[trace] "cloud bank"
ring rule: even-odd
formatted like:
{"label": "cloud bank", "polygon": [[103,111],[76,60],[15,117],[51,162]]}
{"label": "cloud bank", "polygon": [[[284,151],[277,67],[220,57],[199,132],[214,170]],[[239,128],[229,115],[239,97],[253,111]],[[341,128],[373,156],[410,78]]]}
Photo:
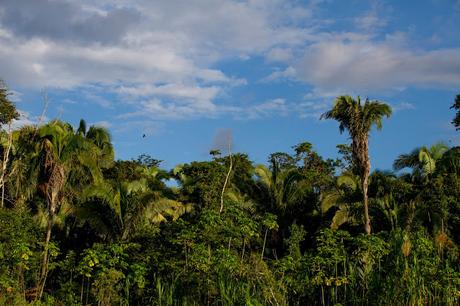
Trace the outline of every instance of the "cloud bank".
{"label": "cloud bank", "polygon": [[321,15],[322,1],[247,0],[133,1],[124,0],[108,1],[3,0],[0,4],[0,64],[4,79],[13,87],[38,89],[46,86],[66,90],[78,88],[93,88],[118,95],[122,102],[131,106],[132,112],[121,114],[120,118],[149,115],[161,119],[181,119],[195,117],[215,117],[226,113],[238,118],[253,119],[310,109],[301,116],[315,115],[324,104],[312,105],[310,100],[298,101],[295,106],[278,97],[245,107],[221,103],[221,99],[236,86],[248,86],[248,80],[230,74],[218,65],[224,61],[234,61],[261,57],[275,71],[258,81],[270,83],[281,79],[303,83],[318,97],[330,97],[331,93],[354,92],[364,93],[382,90],[400,90],[409,86],[454,88],[460,86],[460,48],[419,49],[411,47],[409,40],[403,32],[381,34],[388,22],[383,14],[392,10],[377,1],[362,15],[350,19],[350,27],[346,29],[328,28],[334,21]]}

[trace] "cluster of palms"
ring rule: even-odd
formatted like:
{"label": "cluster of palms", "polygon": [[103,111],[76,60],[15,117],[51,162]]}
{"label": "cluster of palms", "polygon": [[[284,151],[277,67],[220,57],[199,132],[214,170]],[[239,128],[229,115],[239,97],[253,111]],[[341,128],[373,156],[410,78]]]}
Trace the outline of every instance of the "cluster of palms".
{"label": "cluster of palms", "polygon": [[114,152],[110,135],[107,130],[101,127],[92,126],[87,130],[85,120],[80,121],[79,129],[75,130],[70,124],[55,120],[37,127],[27,126],[3,135],[5,142],[9,136],[13,139],[11,147],[3,146],[5,156],[8,151],[8,159],[3,161],[5,169],[2,174],[2,205],[16,209],[25,209],[34,211],[37,217],[44,226],[45,234],[40,276],[37,286],[39,299],[44,291],[49,265],[49,247],[54,226],[65,227],[67,232],[78,226],[90,226],[104,241],[126,240],[136,227],[165,221],[168,215],[175,219],[185,211],[183,204],[167,197],[160,191],[164,186],[157,177],[159,169],[137,166],[137,179],[123,180],[103,174],[114,166]]}

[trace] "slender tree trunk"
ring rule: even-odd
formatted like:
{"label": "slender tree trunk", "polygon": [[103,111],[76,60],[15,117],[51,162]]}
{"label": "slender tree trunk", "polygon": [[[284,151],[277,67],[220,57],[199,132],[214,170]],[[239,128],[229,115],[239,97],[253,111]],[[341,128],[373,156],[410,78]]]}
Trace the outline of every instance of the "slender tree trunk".
{"label": "slender tree trunk", "polygon": [[5,176],[7,165],[9,158],[9,154],[11,150],[12,144],[12,140],[11,121],[8,125],[8,142],[7,149],[4,153],[3,160],[2,169],[2,173],[0,179],[0,183],[2,187],[1,204],[2,209],[4,206],[5,185],[5,180],[6,180]]}
{"label": "slender tree trunk", "polygon": [[267,237],[268,231],[268,227],[265,232],[264,238],[262,251],[261,254],[261,260],[263,260],[263,257],[265,249]]}
{"label": "slender tree trunk", "polygon": [[84,277],[86,276],[82,276],[81,290],[80,299],[81,304],[83,304],[84,288]]}
{"label": "slender tree trunk", "polygon": [[37,297],[38,300],[40,300],[42,296],[44,289],[46,281],[46,279],[48,271],[49,249],[49,245],[51,237],[52,227],[52,221],[53,217],[51,213],[48,216],[46,234],[45,240],[44,251],[42,261],[41,272],[39,280],[38,290],[39,290]]}
{"label": "slender tree trunk", "polygon": [[220,203],[220,208],[219,213],[222,213],[224,206],[224,195],[226,187],[228,183],[229,178],[232,170],[233,165],[233,161],[232,156],[230,149],[230,143],[229,146],[229,154],[230,164],[228,170],[223,187],[222,189]]}

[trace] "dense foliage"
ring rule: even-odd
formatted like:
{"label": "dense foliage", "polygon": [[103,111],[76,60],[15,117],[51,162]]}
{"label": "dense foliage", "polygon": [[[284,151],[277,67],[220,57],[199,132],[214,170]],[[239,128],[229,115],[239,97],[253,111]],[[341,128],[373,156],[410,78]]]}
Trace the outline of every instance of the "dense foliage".
{"label": "dense foliage", "polygon": [[[115,161],[110,135],[105,129],[93,126],[88,129],[82,120],[77,130],[68,123],[55,120],[39,126],[26,126],[16,130],[2,129],[0,151],[2,158],[0,225],[0,304],[11,305],[236,305],[456,305],[460,302],[460,147],[449,148],[442,144],[419,148],[395,160],[395,170],[406,169],[401,173],[375,171],[367,178],[368,157],[356,158],[362,145],[367,152],[367,144],[337,145],[341,158],[334,160],[322,158],[308,141],[294,146],[292,152],[279,152],[269,155],[268,165],[254,165],[246,154],[223,155],[213,150],[211,160],[179,165],[171,170],[160,170],[160,161],[145,154],[135,160]],[[332,111],[325,116],[339,120],[350,133],[353,141],[367,141],[367,134],[374,122],[379,128],[381,115],[390,115],[390,109],[380,104],[363,105],[351,99],[354,106],[364,108],[368,117],[360,137],[353,134],[357,120]],[[9,113],[1,114],[6,124],[16,117],[16,111],[5,101]],[[363,211],[363,199],[368,202],[369,221]],[[372,225],[372,235],[363,232],[363,224]],[[378,106],[377,115],[367,108]]]}

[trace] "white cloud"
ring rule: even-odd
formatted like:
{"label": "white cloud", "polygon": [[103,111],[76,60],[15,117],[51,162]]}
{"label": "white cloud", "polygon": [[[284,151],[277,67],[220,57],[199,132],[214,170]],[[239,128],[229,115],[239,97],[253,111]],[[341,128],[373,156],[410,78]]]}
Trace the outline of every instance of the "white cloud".
{"label": "white cloud", "polygon": [[[257,54],[279,44],[291,45],[302,44],[307,34],[305,29],[288,24],[310,15],[307,9],[277,0],[264,0],[243,2],[227,0],[167,1],[156,2],[142,1],[97,1],[86,1],[85,5],[74,2],[52,2],[41,0],[17,1],[7,0],[3,5],[4,14],[0,14],[3,32],[14,33],[11,37],[0,36],[2,63],[10,83],[31,86],[54,86],[67,88],[89,83],[141,82],[146,83],[198,80],[209,82],[227,82],[232,80],[220,71],[209,67],[221,58],[239,56],[243,54]],[[119,13],[137,18],[115,18],[106,20]],[[108,40],[107,32],[117,36]],[[90,27],[88,21],[94,21],[95,25]]]}
{"label": "white cloud", "polygon": [[295,104],[287,104],[284,98],[278,98],[245,107],[232,105],[216,105],[209,101],[203,101],[200,103],[192,103],[185,101],[168,101],[155,98],[141,101],[137,106],[139,110],[133,112],[120,115],[117,119],[130,120],[134,118],[145,117],[151,120],[174,119],[195,119],[200,117],[211,118],[215,118],[225,114],[239,120],[258,119],[285,116],[294,112],[296,108]]}
{"label": "white cloud", "polygon": [[364,94],[372,91],[404,88],[408,86],[429,87],[445,87],[452,88],[460,86],[460,49],[450,49],[414,52],[406,48],[395,45],[393,41],[375,42],[371,40],[358,40],[333,39],[318,42],[307,48],[302,59],[294,65],[298,78],[311,84],[319,91],[358,91]]}
{"label": "white cloud", "polygon": [[164,97],[172,99],[193,101],[199,103],[212,101],[219,92],[219,88],[216,86],[205,87],[189,86],[182,84],[168,84],[155,86],[155,85],[146,84],[136,87],[121,86],[117,91],[121,94],[133,97],[140,97],[151,96]]}
{"label": "white cloud", "polygon": [[[219,93],[235,86],[247,84],[246,80],[226,75],[214,66],[222,59],[264,54],[271,50],[271,59],[285,60],[290,46],[302,45],[310,35],[310,31],[297,25],[311,17],[311,9],[302,5],[279,0],[234,1],[230,0],[153,1],[102,1],[56,2],[41,0],[27,0],[23,1],[5,0],[0,6],[0,66],[9,85],[27,88],[48,88],[74,89],[90,85],[112,91],[126,90],[132,97],[144,98],[140,105],[158,110],[165,115],[168,110],[184,113],[203,113],[205,108],[216,108],[215,100]],[[89,99],[105,107],[111,104],[92,95]],[[160,104],[154,98],[147,103],[146,96],[168,101]],[[281,44],[286,49],[283,56],[282,51]]]}
{"label": "white cloud", "polygon": [[217,113],[217,106],[208,101],[202,101],[199,103],[195,103],[175,101],[163,101],[153,97],[152,99],[139,101],[136,106],[139,110],[118,116],[119,119],[126,119],[140,117],[145,117],[151,120],[168,119],[193,119],[199,117],[214,117]]}
{"label": "white cloud", "polygon": [[278,70],[265,77],[262,81],[275,81],[279,79],[300,80],[312,86],[316,93],[324,97],[329,92],[366,94],[401,90],[411,86],[429,88],[458,88],[460,84],[460,48],[447,47],[436,49],[424,49],[414,47],[410,32],[382,32],[388,23],[393,9],[379,0],[371,1],[371,8],[363,14],[351,19],[355,27],[347,28],[341,31],[327,31],[317,29],[313,26],[304,46],[298,46],[294,49],[275,48],[266,55],[267,59],[280,62],[286,65],[284,70]]}
{"label": "white cloud", "polygon": [[209,82],[226,81],[226,77],[220,71],[206,68],[200,68],[194,65],[193,62],[172,51],[157,49],[153,47],[148,47],[136,49],[120,47],[90,46],[69,46],[39,39],[33,39],[25,42],[17,41],[9,41],[5,44],[0,45],[0,64],[7,70],[7,82],[19,85],[39,88],[45,86],[63,88],[72,88],[86,84],[97,83],[111,85],[120,82],[139,82],[146,83],[191,80],[197,79]]}

